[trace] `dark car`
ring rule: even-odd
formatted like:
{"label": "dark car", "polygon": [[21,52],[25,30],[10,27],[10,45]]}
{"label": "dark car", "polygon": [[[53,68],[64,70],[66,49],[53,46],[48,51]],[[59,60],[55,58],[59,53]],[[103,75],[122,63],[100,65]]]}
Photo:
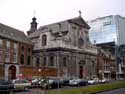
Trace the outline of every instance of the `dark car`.
{"label": "dark car", "polygon": [[70,79],[69,85],[72,86],[84,86],[88,85],[88,81],[83,79],[72,79],[71,81]]}
{"label": "dark car", "polygon": [[64,86],[69,86],[69,83],[70,79],[62,79],[63,85]]}
{"label": "dark car", "polygon": [[47,79],[47,80],[43,82],[42,87],[45,89],[50,89],[61,88],[63,86],[63,82],[61,80],[55,79]]}
{"label": "dark car", "polygon": [[0,94],[13,94],[14,85],[13,85],[12,81],[1,79],[0,80]]}

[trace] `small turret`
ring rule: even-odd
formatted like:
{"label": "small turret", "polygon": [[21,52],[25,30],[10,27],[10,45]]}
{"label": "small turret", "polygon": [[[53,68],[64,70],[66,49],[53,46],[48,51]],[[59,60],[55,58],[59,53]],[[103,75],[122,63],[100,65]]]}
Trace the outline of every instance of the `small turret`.
{"label": "small turret", "polygon": [[27,31],[28,36],[29,35],[34,32],[35,32],[37,28],[37,24],[36,19],[34,16],[32,19],[31,26],[29,31]]}

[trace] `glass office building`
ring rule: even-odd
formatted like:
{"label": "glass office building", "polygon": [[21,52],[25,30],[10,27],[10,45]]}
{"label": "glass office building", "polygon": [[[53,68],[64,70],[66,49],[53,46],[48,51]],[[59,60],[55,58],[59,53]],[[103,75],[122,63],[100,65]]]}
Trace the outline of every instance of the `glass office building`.
{"label": "glass office building", "polygon": [[98,44],[103,43],[113,42],[115,41],[117,45],[125,44],[125,36],[124,38],[125,34],[125,18],[118,15],[109,15],[111,16],[107,16],[99,18],[89,21],[88,20],[88,24],[89,24],[91,28],[89,32],[90,41],[94,44],[94,43]]}
{"label": "glass office building", "polygon": [[[111,16],[107,16],[94,19],[95,20],[88,21],[89,26],[90,24],[91,29],[89,31],[89,36],[90,40],[92,43],[93,44],[102,44],[115,42],[115,43],[117,46],[117,48],[120,48],[121,45],[125,45],[125,17],[121,17],[120,15],[109,15]],[[125,58],[124,59],[124,60],[121,61],[123,62],[120,61],[120,63],[116,62],[118,63],[118,66],[117,66],[119,70],[118,69],[119,74],[123,74],[122,75],[124,74],[124,78],[125,76]],[[124,55],[124,56],[121,55],[119,56],[118,55],[125,52],[125,49],[124,52],[119,52],[121,51],[117,50],[118,51],[117,56],[120,58],[118,59],[121,60],[121,56],[122,57],[125,57],[125,56],[125,53]]]}

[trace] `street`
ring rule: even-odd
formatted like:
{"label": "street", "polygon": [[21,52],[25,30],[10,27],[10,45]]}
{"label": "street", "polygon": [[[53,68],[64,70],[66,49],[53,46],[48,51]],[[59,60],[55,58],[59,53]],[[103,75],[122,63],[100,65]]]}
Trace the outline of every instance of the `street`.
{"label": "street", "polygon": [[[15,92],[14,94],[47,94],[47,93],[48,92],[40,89],[31,89],[28,91]],[[125,94],[125,88],[119,88],[121,89],[117,89],[104,92],[98,93],[95,94]],[[47,92],[45,93],[43,92]]]}
{"label": "street", "polygon": [[13,93],[16,94],[44,94],[43,90],[39,89],[31,89],[27,91],[20,91]]}
{"label": "street", "polygon": [[99,94],[125,94],[125,88],[120,88],[122,89],[117,89],[104,92],[100,93],[96,93]]}

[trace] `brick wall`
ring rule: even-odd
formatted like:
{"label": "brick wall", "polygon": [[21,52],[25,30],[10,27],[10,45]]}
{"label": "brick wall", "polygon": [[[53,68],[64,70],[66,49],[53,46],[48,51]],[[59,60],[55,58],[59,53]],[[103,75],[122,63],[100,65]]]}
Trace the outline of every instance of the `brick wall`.
{"label": "brick wall", "polygon": [[39,69],[34,67],[21,67],[20,69],[20,73],[25,77],[31,76],[29,77],[34,76],[39,76],[43,77],[48,76],[57,76],[57,69],[55,68],[48,68],[42,69],[42,67],[40,72]]}

